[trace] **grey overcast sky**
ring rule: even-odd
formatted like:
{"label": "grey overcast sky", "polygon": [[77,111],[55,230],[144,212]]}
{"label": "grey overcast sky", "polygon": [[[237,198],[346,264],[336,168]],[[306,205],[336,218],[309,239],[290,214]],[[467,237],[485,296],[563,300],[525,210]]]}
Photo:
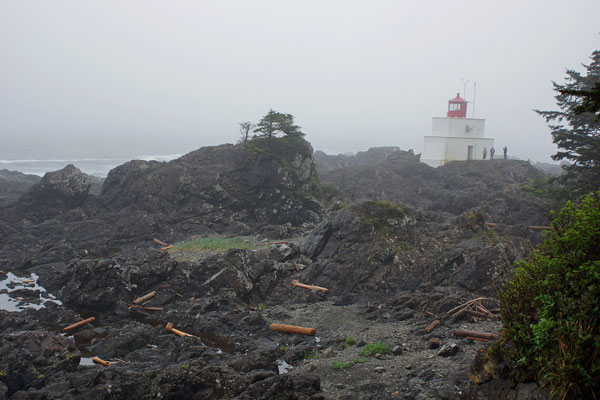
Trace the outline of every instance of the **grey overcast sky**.
{"label": "grey overcast sky", "polygon": [[477,0],[434,1],[272,0],[164,1],[148,0],[0,0],[0,141],[14,145],[38,143],[59,153],[73,149],[89,156],[95,153],[161,154],[184,153],[206,145],[233,143],[239,138],[238,121],[257,121],[270,109],[293,114],[314,148],[331,153],[357,152],[375,146],[393,145],[421,152],[424,135],[431,131],[431,116],[445,116],[448,100],[464,90],[462,80],[470,80],[466,98],[473,101],[473,82],[477,82],[475,117],[486,119],[486,136],[495,138],[498,149],[507,144],[512,155],[546,161],[555,150],[544,122],[532,109],[554,109],[552,80],[563,81],[566,67],[582,71],[593,50],[600,48],[600,0],[487,1]]}

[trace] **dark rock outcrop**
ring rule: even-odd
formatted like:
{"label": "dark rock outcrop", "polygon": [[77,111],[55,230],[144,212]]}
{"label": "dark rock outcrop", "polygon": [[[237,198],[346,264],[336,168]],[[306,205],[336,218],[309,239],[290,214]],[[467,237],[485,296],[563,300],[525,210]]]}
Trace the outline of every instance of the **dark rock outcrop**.
{"label": "dark rock outcrop", "polygon": [[0,172],[0,207],[14,202],[24,194],[35,184],[39,182],[41,178],[36,175],[26,174],[19,172],[2,169]]}
{"label": "dark rock outcrop", "polygon": [[319,170],[319,175],[324,182],[333,186],[340,192],[339,197],[345,201],[353,201],[361,199],[385,199],[408,204],[422,209],[459,215],[467,211],[476,211],[482,213],[486,221],[514,225],[548,225],[547,210],[540,206],[538,201],[521,190],[522,185],[529,183],[532,179],[544,176],[541,172],[525,161],[510,160],[466,161],[452,162],[438,168],[432,168],[420,162],[418,157],[406,152],[395,152],[389,154],[386,159],[378,163],[334,169]]}
{"label": "dark rock outcrop", "polygon": [[39,183],[35,184],[28,192],[21,197],[16,208],[21,214],[26,215],[32,220],[41,221],[48,219],[64,211],[82,206],[87,199],[91,184],[91,180],[89,176],[81,171],[73,165],[68,165],[60,170],[46,173]]}

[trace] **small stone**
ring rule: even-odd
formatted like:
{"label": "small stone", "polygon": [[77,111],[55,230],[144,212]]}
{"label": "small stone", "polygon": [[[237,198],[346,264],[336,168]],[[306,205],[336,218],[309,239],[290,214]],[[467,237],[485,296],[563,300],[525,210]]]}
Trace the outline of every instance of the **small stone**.
{"label": "small stone", "polygon": [[403,353],[403,349],[402,346],[398,345],[397,345],[392,348],[392,353],[397,356],[401,355]]}
{"label": "small stone", "polygon": [[357,348],[358,347],[362,347],[366,345],[366,344],[365,340],[361,339],[356,343]]}
{"label": "small stone", "polygon": [[437,338],[431,338],[428,342],[430,350],[431,349],[435,349],[440,347],[441,345],[441,343],[439,339]]}
{"label": "small stone", "polygon": [[459,347],[457,344],[453,343],[448,343],[443,346],[437,354],[440,356],[446,357],[451,356],[455,354],[459,351]]}
{"label": "small stone", "polygon": [[378,373],[382,373],[386,371],[386,368],[382,366],[378,366],[373,369],[373,371]]}
{"label": "small stone", "polygon": [[382,355],[378,353],[373,356],[378,359],[381,358]]}
{"label": "small stone", "polygon": [[336,385],[337,389],[343,389],[344,387],[345,386],[341,383],[339,383]]}
{"label": "small stone", "polygon": [[404,367],[409,370],[413,368],[412,365],[409,364]]}
{"label": "small stone", "polygon": [[329,347],[322,351],[322,356],[326,358],[330,358],[334,356],[335,354],[335,353],[332,347]]}

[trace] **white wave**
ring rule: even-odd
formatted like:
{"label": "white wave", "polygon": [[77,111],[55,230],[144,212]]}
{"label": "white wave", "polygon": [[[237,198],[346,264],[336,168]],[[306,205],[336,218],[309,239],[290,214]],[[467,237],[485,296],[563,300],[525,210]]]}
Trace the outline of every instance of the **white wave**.
{"label": "white wave", "polygon": [[60,162],[71,163],[82,162],[108,162],[115,161],[120,162],[118,161],[126,160],[126,158],[120,158],[116,159],[108,158],[89,158],[87,159],[28,159],[6,160],[0,160],[0,164],[28,163],[37,163]]}
{"label": "white wave", "polygon": [[183,154],[174,154],[172,155],[141,155],[136,158],[137,160],[150,161],[159,161],[163,162],[170,161],[177,158],[181,157]]}

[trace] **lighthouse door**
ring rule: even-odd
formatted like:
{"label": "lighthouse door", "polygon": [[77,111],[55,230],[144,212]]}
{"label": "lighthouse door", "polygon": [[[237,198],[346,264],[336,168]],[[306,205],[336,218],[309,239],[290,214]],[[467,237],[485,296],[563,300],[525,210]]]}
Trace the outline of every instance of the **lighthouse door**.
{"label": "lighthouse door", "polygon": [[467,158],[468,160],[472,160],[474,159],[473,154],[473,146],[468,146],[468,153]]}

